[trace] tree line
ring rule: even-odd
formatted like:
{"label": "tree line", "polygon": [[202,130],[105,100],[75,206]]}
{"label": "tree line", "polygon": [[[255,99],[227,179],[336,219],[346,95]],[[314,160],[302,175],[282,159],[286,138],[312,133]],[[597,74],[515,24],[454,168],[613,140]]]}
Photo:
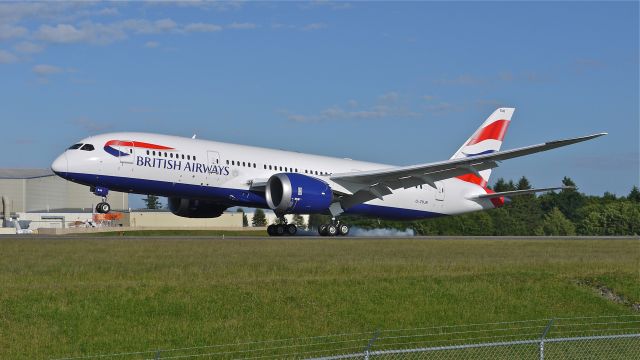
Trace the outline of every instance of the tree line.
{"label": "tree line", "polygon": [[[380,220],[355,216],[345,216],[341,218],[346,222],[362,228],[393,228],[401,230],[412,228],[416,235],[465,235],[492,236],[511,235],[515,236],[546,235],[556,235],[615,236],[640,234],[640,192],[637,186],[633,187],[627,196],[617,196],[606,191],[602,196],[586,195],[578,191],[576,185],[572,179],[565,177],[562,182],[564,186],[575,188],[537,195],[533,194],[513,197],[511,202],[500,208],[486,211],[481,211],[455,216],[447,216],[409,222]],[[531,184],[525,176],[515,183],[501,178],[497,180],[492,189],[497,192],[531,189]],[[309,222],[324,221],[315,216]]]}

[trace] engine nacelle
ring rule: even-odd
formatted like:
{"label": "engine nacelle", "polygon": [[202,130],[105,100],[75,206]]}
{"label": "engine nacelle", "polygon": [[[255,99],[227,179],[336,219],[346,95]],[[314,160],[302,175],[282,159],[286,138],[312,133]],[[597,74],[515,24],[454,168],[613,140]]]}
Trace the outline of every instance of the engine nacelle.
{"label": "engine nacelle", "polygon": [[228,208],[228,206],[215,202],[209,200],[193,199],[174,197],[170,197],[168,200],[169,208],[172,213],[178,216],[189,218],[213,218],[221,216],[224,211]]}
{"label": "engine nacelle", "polygon": [[289,213],[298,214],[317,213],[326,211],[329,207],[333,199],[332,190],[328,184],[318,179],[303,175],[294,173],[280,173],[271,176],[267,182],[265,193],[268,206],[278,214],[285,214]]}

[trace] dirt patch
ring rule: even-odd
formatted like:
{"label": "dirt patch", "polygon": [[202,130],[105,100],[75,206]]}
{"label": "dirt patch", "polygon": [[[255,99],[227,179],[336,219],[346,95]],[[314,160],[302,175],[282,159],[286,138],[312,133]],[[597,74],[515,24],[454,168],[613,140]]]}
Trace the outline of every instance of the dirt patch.
{"label": "dirt patch", "polygon": [[618,294],[612,289],[603,284],[596,281],[592,279],[580,279],[576,280],[577,285],[588,287],[592,289],[598,293],[602,297],[606,299],[615,303],[624,305],[629,307],[636,312],[640,312],[640,303],[627,298],[624,295]]}

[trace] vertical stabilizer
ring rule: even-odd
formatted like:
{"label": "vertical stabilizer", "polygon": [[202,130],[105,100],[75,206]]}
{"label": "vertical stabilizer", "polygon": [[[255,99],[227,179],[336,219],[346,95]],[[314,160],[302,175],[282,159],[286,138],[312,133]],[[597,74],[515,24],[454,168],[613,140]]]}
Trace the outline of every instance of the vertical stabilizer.
{"label": "vertical stabilizer", "polygon": [[[499,151],[514,112],[516,108],[499,108],[494,111],[462,146],[458,150],[450,159],[455,159],[475,156],[487,154]],[[488,181],[491,173],[491,169],[479,171],[485,185]]]}

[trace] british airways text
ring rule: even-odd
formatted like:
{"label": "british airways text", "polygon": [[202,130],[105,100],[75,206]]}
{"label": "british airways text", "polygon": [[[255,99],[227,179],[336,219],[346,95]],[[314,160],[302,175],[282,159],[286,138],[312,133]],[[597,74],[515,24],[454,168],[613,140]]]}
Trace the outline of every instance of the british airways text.
{"label": "british airways text", "polygon": [[135,165],[155,168],[189,172],[194,172],[214,174],[225,176],[229,175],[229,167],[216,165],[213,164],[209,165],[201,163],[177,160],[137,156]]}

